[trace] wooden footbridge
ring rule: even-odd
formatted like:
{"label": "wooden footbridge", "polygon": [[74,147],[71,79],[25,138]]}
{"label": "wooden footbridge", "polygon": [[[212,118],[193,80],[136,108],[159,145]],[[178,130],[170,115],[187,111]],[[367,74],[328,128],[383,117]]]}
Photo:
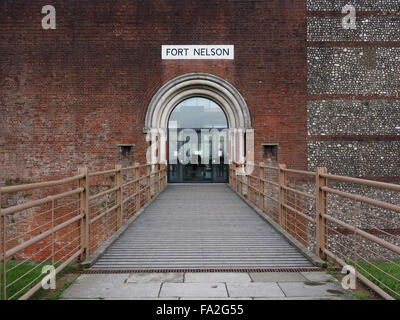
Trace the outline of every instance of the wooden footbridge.
{"label": "wooden footbridge", "polygon": [[237,271],[316,270],[329,261],[335,264],[354,268],[357,279],[374,290],[385,299],[399,299],[400,241],[400,185],[328,174],[323,167],[314,172],[290,169],[284,165],[268,166],[261,163],[250,174],[243,170],[243,165],[233,164],[229,165],[229,184],[167,184],[167,165],[137,165],[123,168],[119,165],[110,170],[91,172],[82,167],[76,176],[44,182],[0,187],[1,209],[1,299],[27,299],[42,287],[41,281],[45,275],[43,267],[50,265],[58,273],[67,266],[79,262],[90,267],[86,272],[164,271]]}

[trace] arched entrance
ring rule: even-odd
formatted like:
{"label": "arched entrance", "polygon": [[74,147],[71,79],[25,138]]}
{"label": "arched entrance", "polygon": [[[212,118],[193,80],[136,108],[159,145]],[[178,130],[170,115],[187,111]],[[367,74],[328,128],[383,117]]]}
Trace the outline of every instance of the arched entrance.
{"label": "arched entrance", "polygon": [[[194,99],[198,99],[197,103],[204,103],[201,107],[204,115],[204,108],[207,108],[206,104],[213,105],[210,110],[214,108],[220,114],[224,114],[226,121],[224,126],[230,129],[237,129],[241,132],[251,128],[251,120],[249,111],[246,102],[238,91],[229,83],[223,79],[210,74],[198,73],[193,73],[180,76],[166,83],[153,97],[151,101],[146,114],[144,132],[153,135],[153,132],[165,132],[168,137],[169,120],[177,115],[172,113],[177,107],[185,109],[185,103],[193,103]],[[174,171],[178,174],[176,182],[188,181],[185,177],[185,172]],[[235,136],[230,136],[228,149],[232,151],[235,147]],[[200,167],[194,168],[190,173],[196,180],[201,171]],[[159,150],[164,147],[164,142],[157,137]],[[211,180],[208,178],[202,181],[218,182],[213,173]],[[164,152],[160,152],[167,158],[170,153],[168,149]],[[201,129],[198,124],[192,123],[196,128],[189,129]],[[212,123],[206,123],[210,130]],[[170,183],[175,180],[170,175]],[[167,142],[168,148],[171,146],[170,141]],[[177,169],[177,167],[171,167],[171,171]],[[199,149],[204,150],[203,146],[201,144]],[[168,164],[173,165],[168,158]],[[204,177],[210,177],[206,173]],[[176,128],[179,129],[188,129],[186,128]],[[223,129],[214,127],[214,129]],[[198,152],[201,150],[193,150]]]}
{"label": "arched entrance", "polygon": [[212,100],[204,97],[191,97],[179,103],[173,110],[170,115],[168,123],[168,182],[228,182],[228,177],[227,157],[228,155],[228,123],[227,118],[222,108]]}

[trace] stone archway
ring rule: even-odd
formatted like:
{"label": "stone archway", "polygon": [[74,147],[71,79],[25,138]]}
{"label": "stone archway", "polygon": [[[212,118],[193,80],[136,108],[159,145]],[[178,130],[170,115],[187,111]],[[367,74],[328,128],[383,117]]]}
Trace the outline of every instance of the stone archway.
{"label": "stone archway", "polygon": [[148,132],[154,129],[167,129],[168,118],[175,106],[180,102],[190,97],[196,96],[200,96],[214,100],[218,104],[224,109],[228,119],[229,128],[245,129],[251,129],[251,120],[249,111],[246,103],[241,95],[230,83],[223,79],[214,75],[203,73],[193,73],[180,76],[171,80],[161,87],[159,91],[154,95],[150,103],[146,114],[144,132]]}
{"label": "stone archway", "polygon": [[212,74],[200,73],[192,73],[176,77],[163,85],[153,97],[147,110],[143,132],[147,134],[146,140],[151,141],[151,147],[147,153],[147,158],[150,163],[154,164],[158,162],[165,164],[167,163],[167,141],[168,119],[175,106],[184,100],[193,97],[202,97],[210,99],[217,103],[223,110],[227,116],[228,126],[230,131],[229,136],[230,160],[235,159],[239,159],[244,152],[244,133],[252,129],[250,113],[244,99],[238,91],[238,90],[225,80]]}

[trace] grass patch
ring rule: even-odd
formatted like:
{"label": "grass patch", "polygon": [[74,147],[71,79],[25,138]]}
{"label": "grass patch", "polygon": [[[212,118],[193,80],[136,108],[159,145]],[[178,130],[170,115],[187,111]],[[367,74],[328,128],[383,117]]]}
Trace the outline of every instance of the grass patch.
{"label": "grass patch", "polygon": [[370,300],[370,299],[367,295],[357,292],[353,292],[353,294],[352,294],[355,299],[358,300]]}
{"label": "grass patch", "polygon": [[65,283],[64,284],[61,290],[58,291],[47,300],[58,300],[61,296],[72,284],[77,283],[77,281],[76,280],[72,280]]}
{"label": "grass patch", "polygon": [[338,276],[338,272],[335,270],[326,270],[326,273],[331,275],[335,278],[339,277]]}
{"label": "grass patch", "polygon": [[[43,263],[42,265],[38,265],[41,263],[32,262],[28,262],[22,263],[22,265],[20,261],[7,261],[6,270],[11,270],[7,272],[7,285],[11,285],[7,288],[6,294],[8,299],[16,300],[25,294],[28,290],[32,288],[44,278],[47,274],[42,274],[42,268],[46,265],[52,264],[50,263]],[[76,266],[71,265],[63,269],[57,276],[76,270]],[[4,299],[3,294],[3,263],[1,263],[1,268],[0,268],[2,280],[0,286],[1,291],[0,296],[1,299]],[[34,299],[38,298],[45,290],[41,288],[30,298]],[[61,263],[57,263],[54,267],[58,267]],[[12,285],[9,284],[13,283]]]}
{"label": "grass patch", "polygon": [[[358,262],[358,266],[357,271],[386,292],[394,298],[400,301],[400,268],[396,265],[399,265],[400,265],[400,261],[397,262],[397,264],[392,263],[376,262],[370,263],[362,262]],[[349,265],[355,266],[353,262],[348,261]],[[389,273],[392,277],[388,276]],[[387,274],[383,273],[386,272]],[[376,278],[377,280],[373,279]]]}

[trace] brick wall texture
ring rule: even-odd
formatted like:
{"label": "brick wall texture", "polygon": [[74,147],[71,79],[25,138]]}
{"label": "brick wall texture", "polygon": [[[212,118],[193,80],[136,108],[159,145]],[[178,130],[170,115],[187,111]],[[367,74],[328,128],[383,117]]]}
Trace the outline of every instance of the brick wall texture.
{"label": "brick wall texture", "polygon": [[[298,168],[306,168],[306,6],[304,1],[283,0],[275,1],[145,1],[110,0],[86,1],[50,1],[57,11],[57,30],[43,30],[41,26],[41,9],[48,1],[5,0],[0,3],[0,43],[1,99],[0,103],[1,161],[0,181],[19,177],[37,180],[42,178],[68,175],[87,163],[90,170],[104,169],[120,162],[144,161],[147,145],[142,131],[147,108],[152,97],[164,83],[182,74],[197,72],[210,73],[229,81],[244,97],[249,107],[256,136],[256,153],[261,158],[261,142],[280,142],[280,160]],[[235,44],[235,60],[179,60],[161,60],[161,45],[168,44]],[[123,159],[116,144],[135,144],[130,157]]]}
{"label": "brick wall texture", "polygon": [[[144,160],[147,144],[143,131],[145,115],[151,98],[164,83],[180,75],[197,72],[214,74],[228,81],[242,94],[248,105],[255,134],[256,160],[264,160],[262,143],[279,143],[279,161],[293,168],[314,170],[318,166],[327,166],[330,172],[361,176],[397,179],[399,175],[400,112],[399,107],[399,18],[394,14],[399,8],[398,0],[372,1],[352,1],[362,13],[356,30],[342,30],[340,26],[340,9],[349,1],[325,0],[271,0],[267,1],[215,0],[140,1],[136,0],[54,0],[48,1],[2,0],[0,7],[0,183],[17,179],[35,181],[66,176],[76,173],[78,167],[88,165],[91,171]],[[161,46],[170,44],[234,44],[236,60],[161,60]],[[57,30],[43,30],[41,8],[48,4],[54,5],[57,13]],[[118,144],[133,144],[132,153],[126,157],[121,154]],[[380,109],[385,115],[374,116]]]}

